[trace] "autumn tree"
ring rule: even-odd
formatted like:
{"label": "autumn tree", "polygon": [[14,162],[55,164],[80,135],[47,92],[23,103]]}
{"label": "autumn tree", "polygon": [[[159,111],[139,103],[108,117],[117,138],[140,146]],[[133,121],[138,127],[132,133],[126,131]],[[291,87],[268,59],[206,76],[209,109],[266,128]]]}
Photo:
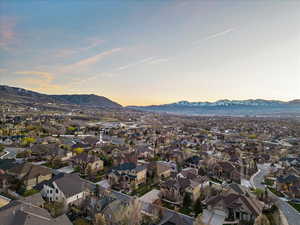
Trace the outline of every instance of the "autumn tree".
{"label": "autumn tree", "polygon": [[198,215],[193,224],[194,225],[207,225],[203,222],[202,217],[201,215]]}
{"label": "autumn tree", "polygon": [[255,221],[254,225],[271,225],[268,219],[265,215],[261,214],[255,219]]}
{"label": "autumn tree", "polygon": [[106,221],[104,216],[98,213],[96,214],[95,215],[95,219],[93,225],[107,225]]}
{"label": "autumn tree", "polygon": [[193,206],[195,214],[197,215],[201,213],[202,213],[203,210],[202,205],[201,198],[199,197],[195,202]]}
{"label": "autumn tree", "polygon": [[84,149],[79,147],[72,150],[77,154],[80,154],[84,152]]}
{"label": "autumn tree", "polygon": [[120,209],[116,217],[119,220],[118,225],[140,225],[142,221],[141,208],[141,204],[139,200],[137,199],[133,199],[129,204],[129,205],[125,207],[121,210]]}

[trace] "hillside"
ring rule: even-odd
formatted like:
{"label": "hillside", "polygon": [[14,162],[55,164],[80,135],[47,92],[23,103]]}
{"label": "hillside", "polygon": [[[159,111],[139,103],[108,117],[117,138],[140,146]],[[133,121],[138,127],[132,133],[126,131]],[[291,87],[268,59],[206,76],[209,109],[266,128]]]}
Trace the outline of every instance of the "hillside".
{"label": "hillside", "polygon": [[12,87],[4,85],[0,85],[0,100],[3,102],[10,101],[8,102],[25,103],[49,103],[68,104],[84,106],[102,107],[113,108],[118,108],[123,106],[105,97],[91,94],[92,95],[80,95],[82,94],[74,95],[49,95],[27,90],[22,88]]}

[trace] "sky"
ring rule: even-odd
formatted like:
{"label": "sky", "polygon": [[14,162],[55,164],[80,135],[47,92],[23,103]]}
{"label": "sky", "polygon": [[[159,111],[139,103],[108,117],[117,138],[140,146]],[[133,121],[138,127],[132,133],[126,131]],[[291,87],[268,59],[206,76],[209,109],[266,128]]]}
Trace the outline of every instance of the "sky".
{"label": "sky", "polygon": [[300,1],[294,0],[123,0],[0,0],[0,84],[20,87],[48,94],[95,94],[107,97],[123,105],[146,105],[172,103],[183,100],[194,101],[214,101],[222,99],[233,99],[238,100],[258,98],[284,100],[300,99]]}

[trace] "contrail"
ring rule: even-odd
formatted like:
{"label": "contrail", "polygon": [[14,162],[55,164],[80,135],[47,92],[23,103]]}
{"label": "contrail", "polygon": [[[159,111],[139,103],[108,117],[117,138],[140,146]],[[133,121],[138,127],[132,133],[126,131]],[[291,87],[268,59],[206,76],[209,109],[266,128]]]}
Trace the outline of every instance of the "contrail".
{"label": "contrail", "polygon": [[226,30],[225,30],[221,32],[216,33],[203,38],[202,39],[195,42],[195,44],[198,44],[200,42],[209,40],[222,36],[227,35],[227,34],[232,32],[236,29],[232,28],[231,28]]}

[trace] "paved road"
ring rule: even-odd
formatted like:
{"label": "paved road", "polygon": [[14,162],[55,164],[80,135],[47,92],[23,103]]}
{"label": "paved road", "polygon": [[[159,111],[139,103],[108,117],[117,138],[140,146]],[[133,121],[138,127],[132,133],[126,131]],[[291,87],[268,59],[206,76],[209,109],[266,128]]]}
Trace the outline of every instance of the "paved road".
{"label": "paved road", "polygon": [[3,150],[7,152],[5,155],[1,156],[1,159],[15,159],[15,158],[17,154],[18,153],[24,151],[24,149],[22,148],[7,147]]}
{"label": "paved road", "polygon": [[[273,196],[276,200],[275,205],[281,210],[285,216],[289,224],[290,225],[300,225],[300,213],[291,206],[286,202],[282,200],[275,195],[271,192],[269,190],[269,195]],[[263,189],[264,191],[265,187],[265,186],[260,183],[263,181],[263,177],[268,174],[270,169],[269,166],[270,165],[259,165],[259,167],[260,171],[253,177],[253,181],[255,188]]]}

